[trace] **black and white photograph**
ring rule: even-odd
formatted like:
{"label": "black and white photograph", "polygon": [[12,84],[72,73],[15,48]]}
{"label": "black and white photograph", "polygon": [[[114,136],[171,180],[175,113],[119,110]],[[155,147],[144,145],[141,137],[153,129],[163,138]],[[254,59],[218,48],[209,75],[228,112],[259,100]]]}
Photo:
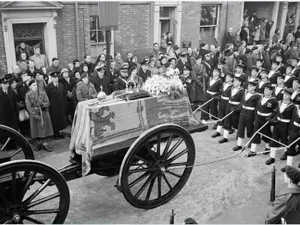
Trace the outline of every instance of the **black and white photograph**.
{"label": "black and white photograph", "polygon": [[148,0],[35,1],[0,1],[0,224],[7,224],[300,224],[300,1],[270,1]]}

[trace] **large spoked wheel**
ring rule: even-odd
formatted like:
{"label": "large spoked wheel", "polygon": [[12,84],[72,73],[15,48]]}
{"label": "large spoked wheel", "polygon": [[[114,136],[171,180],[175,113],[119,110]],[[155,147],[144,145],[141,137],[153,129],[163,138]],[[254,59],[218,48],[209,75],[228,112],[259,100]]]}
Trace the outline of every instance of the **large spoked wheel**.
{"label": "large spoked wheel", "polygon": [[43,163],[32,160],[17,160],[12,162],[7,162],[0,165],[0,224],[31,224],[33,223],[38,224],[44,223],[47,224],[60,224],[64,223],[68,213],[70,198],[68,186],[61,174],[51,167]]}
{"label": "large spoked wheel", "polygon": [[139,208],[148,209],[157,207],[171,200],[183,187],[187,181],[192,171],[195,158],[195,147],[193,139],[186,129],[174,124],[165,124],[154,127],[143,134],[132,144],[125,157],[122,163],[119,178],[123,194],[126,200],[132,205]]}
{"label": "large spoked wheel", "polygon": [[[0,160],[3,159],[3,161],[10,161],[14,160],[23,159],[34,159],[34,155],[31,146],[25,137],[23,136],[18,132],[12,128],[2,125],[0,125]],[[4,159],[5,156],[5,160]]]}

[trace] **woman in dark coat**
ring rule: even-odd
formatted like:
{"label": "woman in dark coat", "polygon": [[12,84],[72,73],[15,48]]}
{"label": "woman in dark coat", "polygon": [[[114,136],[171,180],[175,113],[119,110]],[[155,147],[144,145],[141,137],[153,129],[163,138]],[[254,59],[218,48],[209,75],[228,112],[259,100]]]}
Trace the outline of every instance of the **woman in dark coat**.
{"label": "woman in dark coat", "polygon": [[57,140],[61,138],[63,138],[64,137],[60,135],[59,131],[65,128],[66,128],[67,125],[65,117],[66,99],[66,93],[64,87],[64,85],[60,82],[58,80],[59,73],[55,72],[53,72],[49,75],[52,77],[52,83],[48,84],[46,88],[46,92],[48,96],[50,103],[50,113],[54,135],[55,139]]}
{"label": "woman in dark coat", "polygon": [[45,140],[46,137],[53,135],[53,131],[52,127],[51,120],[49,113],[49,100],[44,90],[38,90],[38,85],[35,80],[31,79],[28,84],[30,90],[26,94],[25,100],[27,109],[29,113],[30,117],[30,123],[31,137],[36,139],[38,143],[37,147],[34,150],[39,151],[42,149],[51,152],[52,148],[48,146],[47,142]]}

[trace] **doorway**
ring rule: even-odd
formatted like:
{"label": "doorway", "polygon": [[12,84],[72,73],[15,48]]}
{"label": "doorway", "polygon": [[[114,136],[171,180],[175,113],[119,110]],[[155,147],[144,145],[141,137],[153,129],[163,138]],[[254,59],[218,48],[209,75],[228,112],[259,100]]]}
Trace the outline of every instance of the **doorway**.
{"label": "doorway", "polygon": [[[25,51],[27,54],[27,58],[34,54],[34,47],[39,46],[41,51],[41,54],[45,54],[44,34],[44,30],[45,24],[43,23],[26,23],[22,24],[13,24],[13,30],[14,42],[16,49],[16,60],[18,61],[20,57],[20,52]],[[25,43],[25,50],[21,49],[21,43]],[[24,48],[24,44],[22,47]]]}

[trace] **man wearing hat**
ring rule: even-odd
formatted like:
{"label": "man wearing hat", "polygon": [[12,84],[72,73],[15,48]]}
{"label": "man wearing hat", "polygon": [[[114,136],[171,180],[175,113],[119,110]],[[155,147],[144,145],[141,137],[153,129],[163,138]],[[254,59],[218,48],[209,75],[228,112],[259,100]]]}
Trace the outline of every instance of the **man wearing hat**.
{"label": "man wearing hat", "polygon": [[[9,86],[9,79],[12,75],[7,74],[5,75],[0,76],[0,124],[8,126],[16,130],[18,129],[18,113],[17,98],[16,94]],[[0,135],[1,136],[4,134]]]}
{"label": "man wearing hat", "polygon": [[[148,59],[144,59],[140,64],[141,64],[141,67],[138,73],[139,77],[141,77],[143,80],[144,83],[150,76],[151,78],[151,72],[152,71],[148,70],[148,64],[149,60]],[[123,69],[123,73],[126,69],[126,64],[124,68],[122,67]],[[120,76],[123,77],[124,79],[124,76]],[[122,70],[121,68],[120,71]],[[127,73],[128,76],[128,71]],[[127,69],[128,70],[128,66]]]}
{"label": "man wearing hat", "polygon": [[[120,75],[114,79],[114,88],[115,92],[117,90],[125,90],[127,86],[128,74],[128,64],[124,63],[121,69],[120,70]],[[150,70],[149,72],[151,73]]]}
{"label": "man wearing hat", "polygon": [[257,92],[261,94],[263,94],[265,90],[265,88],[268,84],[269,85],[271,86],[270,82],[268,80],[268,70],[264,68],[263,67],[259,75],[260,80],[257,87]]}
{"label": "man wearing hat", "polygon": [[65,113],[66,105],[66,93],[63,85],[59,80],[59,72],[51,72],[50,75],[52,78],[52,83],[48,84],[46,88],[46,92],[49,99],[50,105],[50,113],[52,125],[53,130],[55,139],[57,140],[64,137],[58,132],[63,129],[67,126]]}
{"label": "man wearing hat", "polygon": [[[281,146],[277,143],[279,142],[284,143],[282,144],[287,145],[288,141],[289,126],[290,126],[293,115],[296,108],[296,106],[292,103],[291,98],[291,96],[293,92],[293,90],[288,88],[284,88],[283,100],[279,104],[279,109],[277,112],[277,114],[274,119],[276,121],[273,132],[272,137],[273,140],[270,141],[270,149],[271,147],[270,158],[266,161],[266,165],[269,165],[275,162],[276,152],[276,148]],[[286,159],[286,154],[285,152],[281,159]]]}
{"label": "man wearing hat", "polygon": [[[217,107],[218,105],[218,100],[215,98],[217,97],[221,94],[223,85],[222,79],[221,81],[220,77],[220,73],[221,73],[220,69],[216,68],[213,71],[213,75],[208,83],[208,85],[206,93],[206,101],[210,101],[208,104],[204,105],[203,107],[203,111],[206,111],[201,113],[201,118],[204,124],[209,118],[209,114],[205,113],[206,112],[210,113],[212,115],[212,119],[216,120],[217,119],[218,119],[218,111]],[[213,98],[215,99],[211,101],[210,100]]]}
{"label": "man wearing hat", "polygon": [[[219,118],[223,118],[226,114],[226,110],[231,92],[231,91],[233,84],[233,80],[234,74],[232,73],[227,73],[225,80],[225,81],[223,84],[222,90],[219,102],[218,117]],[[223,125],[223,120],[217,122],[217,126],[216,133],[215,133],[210,137],[215,138],[222,135],[221,134],[221,133]]]}
{"label": "man wearing hat", "polygon": [[[264,94],[263,96],[257,105],[256,110],[256,114],[254,122],[254,128],[253,133],[254,133],[258,130],[263,126],[265,127],[259,132],[269,137],[273,136],[272,135],[272,134],[269,121],[275,118],[277,113],[278,107],[278,103],[275,97],[272,96],[273,88],[270,84],[269,85],[265,85],[264,90]],[[249,157],[257,155],[256,154],[257,145],[261,143],[261,138],[259,134],[256,134],[253,138],[251,142],[251,149],[247,156]],[[270,139],[263,136],[262,139],[265,143],[265,149],[266,153],[268,153],[270,149],[269,145]]]}
{"label": "man wearing hat", "polygon": [[96,70],[97,75],[92,77],[90,77],[89,81],[93,84],[95,88],[98,93],[101,91],[101,85],[103,90],[107,95],[111,94],[110,84],[111,84],[110,74],[106,76],[105,77],[105,72],[106,68],[104,64],[101,64]]}
{"label": "man wearing hat", "polygon": [[205,66],[208,76],[209,77],[213,76],[212,75],[213,68],[212,67],[211,56],[211,52],[207,50],[203,49],[202,56],[203,59],[202,60],[204,66]]}
{"label": "man wearing hat", "polygon": [[[290,180],[289,187],[277,196],[273,204],[273,207],[271,211],[267,214],[265,223],[268,224],[281,224],[281,219],[283,218],[287,219],[288,214],[292,211],[297,214],[299,215],[300,213],[300,188],[299,184],[300,180],[300,171],[294,167],[288,166],[286,168],[286,175]],[[293,224],[298,224],[300,223],[299,216],[295,220],[294,222],[290,221],[291,222],[287,221],[287,222]]]}
{"label": "man wearing hat", "polygon": [[191,67],[191,66],[187,59],[187,54],[184,52],[183,51],[180,55],[180,57],[177,63],[176,67],[176,69],[177,67],[180,72],[180,74],[183,74],[184,67],[192,68]]}
{"label": "man wearing hat", "polygon": [[273,93],[275,97],[277,100],[278,101],[282,101],[283,97],[283,92],[284,92],[283,88],[285,87],[284,82],[284,76],[280,73],[279,75],[278,73],[277,80],[277,85],[275,89],[274,88],[274,93]]}
{"label": "man wearing hat", "polygon": [[[241,77],[241,79],[244,83],[245,82],[247,81],[246,74],[244,72],[245,65],[241,63],[240,63],[238,64],[237,65],[236,70],[234,74],[235,74],[236,77]],[[245,85],[244,86],[245,88]]]}
{"label": "man wearing hat", "polygon": [[233,52],[231,50],[227,50],[224,52],[225,56],[225,60],[226,58],[225,63],[224,72],[227,73],[234,73],[234,72],[236,68],[237,62],[234,57]]}
{"label": "man wearing hat", "polygon": [[238,127],[238,122],[240,114],[240,108],[242,104],[242,102],[244,98],[244,90],[241,86],[244,80],[243,81],[243,76],[235,76],[234,79],[233,87],[231,88],[231,92],[229,98],[228,104],[226,108],[226,112],[225,114],[227,115],[233,111],[235,111],[233,113],[224,119],[224,123],[223,127],[224,131],[223,133],[223,137],[219,142],[219,143],[223,143],[228,142],[229,133],[232,128],[237,129]]}
{"label": "man wearing hat", "polygon": [[249,81],[248,84],[248,91],[245,91],[245,93],[240,115],[239,119],[237,137],[238,137],[237,144],[233,149],[233,151],[237,151],[242,149],[245,133],[245,129],[247,129],[247,137],[249,138],[252,136],[253,132],[254,124],[255,110],[258,103],[261,98],[260,94],[255,92],[256,87],[258,82],[254,81],[255,82]]}

